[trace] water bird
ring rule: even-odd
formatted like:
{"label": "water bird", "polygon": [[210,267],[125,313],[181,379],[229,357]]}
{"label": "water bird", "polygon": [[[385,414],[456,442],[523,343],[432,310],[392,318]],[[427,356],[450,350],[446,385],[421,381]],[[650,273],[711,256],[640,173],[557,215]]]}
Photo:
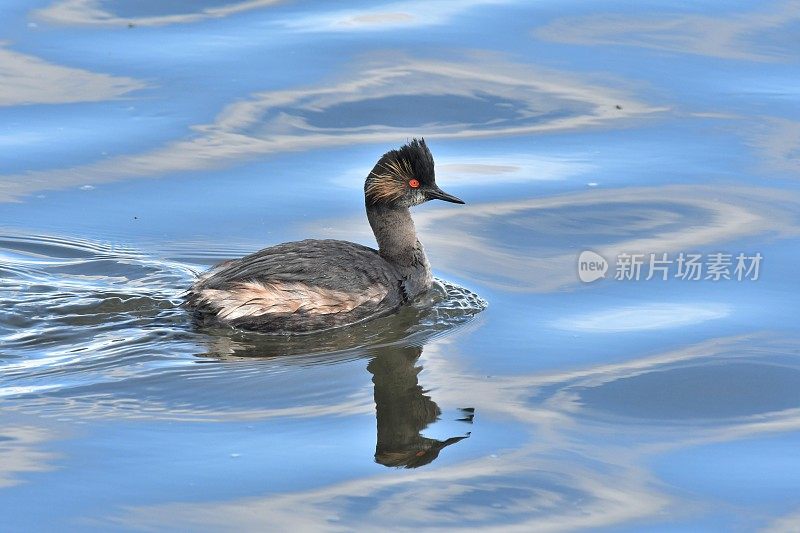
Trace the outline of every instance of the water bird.
{"label": "water bird", "polygon": [[351,325],[393,312],[430,290],[433,280],[430,265],[410,214],[410,207],[435,199],[464,205],[462,200],[441,190],[435,182],[434,159],[423,138],[413,140],[398,149],[388,151],[380,158],[365,180],[364,191],[367,218],[378,245],[378,250],[348,241],[311,239],[275,245],[238,259],[223,262],[200,276],[189,289],[184,302],[200,325],[221,325],[276,334],[303,334]]}

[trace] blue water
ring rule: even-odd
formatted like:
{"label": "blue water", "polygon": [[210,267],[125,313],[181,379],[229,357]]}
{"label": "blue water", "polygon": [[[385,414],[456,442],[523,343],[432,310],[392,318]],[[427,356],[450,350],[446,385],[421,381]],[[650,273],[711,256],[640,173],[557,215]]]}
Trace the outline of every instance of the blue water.
{"label": "blue water", "polygon": [[[0,529],[11,531],[469,529],[544,531],[800,530],[800,349],[797,263],[800,240],[800,4],[795,0],[754,3],[444,1],[326,3],[302,1],[7,1],[0,5],[0,411]],[[415,223],[440,283],[429,299],[392,317],[307,340],[267,338],[228,330],[195,330],[179,305],[180,296],[199,270],[272,244],[302,238],[339,238],[375,245],[363,212],[363,179],[382,153],[423,135],[434,154],[438,184],[468,202],[462,206],[432,202],[414,210]],[[619,254],[665,254],[761,255],[757,279],[680,280],[672,262],[669,279],[615,280]],[[578,255],[593,250],[608,262],[605,278],[586,283],[579,280]]]}

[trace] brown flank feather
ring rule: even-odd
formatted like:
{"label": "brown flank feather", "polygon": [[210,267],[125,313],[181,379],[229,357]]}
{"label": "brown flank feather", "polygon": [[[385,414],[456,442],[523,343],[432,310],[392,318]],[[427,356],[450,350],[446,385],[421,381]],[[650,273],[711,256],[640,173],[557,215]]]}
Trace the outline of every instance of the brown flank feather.
{"label": "brown flank feather", "polygon": [[200,300],[216,309],[218,317],[223,320],[233,320],[247,316],[258,316],[268,314],[291,314],[297,312],[302,312],[312,315],[322,315],[336,313],[346,313],[367,302],[379,303],[386,295],[388,289],[379,285],[368,286],[362,293],[349,293],[310,285],[300,282],[261,282],[251,281],[237,284],[229,289],[203,289],[200,293]]}

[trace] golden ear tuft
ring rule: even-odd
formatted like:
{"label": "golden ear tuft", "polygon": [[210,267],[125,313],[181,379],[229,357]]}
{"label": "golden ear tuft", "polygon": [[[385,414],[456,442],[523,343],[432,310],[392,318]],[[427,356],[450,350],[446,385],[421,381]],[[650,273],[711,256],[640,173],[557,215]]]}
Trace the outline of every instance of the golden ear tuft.
{"label": "golden ear tuft", "polygon": [[366,196],[373,202],[390,202],[395,201],[401,198],[404,192],[402,186],[393,174],[387,173],[376,174],[374,172],[371,174],[372,178],[367,185],[365,192]]}
{"label": "golden ear tuft", "polygon": [[380,163],[384,170],[383,172],[372,172],[365,191],[366,195],[371,202],[392,202],[400,199],[405,194],[406,184],[412,181],[416,181],[413,177],[413,170],[410,163],[403,158],[402,160],[390,160]]}

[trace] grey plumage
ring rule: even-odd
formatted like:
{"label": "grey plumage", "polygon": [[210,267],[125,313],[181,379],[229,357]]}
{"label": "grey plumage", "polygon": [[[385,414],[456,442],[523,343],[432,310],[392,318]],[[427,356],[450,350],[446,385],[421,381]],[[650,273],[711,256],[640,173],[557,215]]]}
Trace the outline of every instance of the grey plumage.
{"label": "grey plumage", "polygon": [[403,148],[385,153],[365,181],[365,200],[368,219],[379,245],[379,250],[341,240],[307,240],[276,245],[236,260],[225,262],[199,278],[190,289],[185,303],[200,324],[221,324],[273,333],[304,333],[348,325],[392,312],[404,303],[429,290],[432,282],[431,270],[423,248],[417,237],[408,207],[436,198],[457,203],[464,203],[436,187],[433,171],[433,159],[424,141],[415,139]]}
{"label": "grey plumage", "polygon": [[237,283],[262,280],[287,285],[299,282],[315,288],[346,293],[361,293],[367,286],[378,285],[385,288],[385,296],[378,301],[372,299],[345,313],[314,313],[310,310],[299,309],[295,312],[252,314],[225,321],[232,326],[266,331],[298,333],[316,331],[353,323],[389,312],[397,308],[404,300],[398,281],[399,275],[392,265],[382,258],[376,250],[350,242],[335,240],[306,240],[276,245],[234,261],[211,273],[208,277],[199,279],[192,288],[186,303],[196,311],[203,323],[219,323],[219,308],[204,298],[204,290],[228,290]]}

